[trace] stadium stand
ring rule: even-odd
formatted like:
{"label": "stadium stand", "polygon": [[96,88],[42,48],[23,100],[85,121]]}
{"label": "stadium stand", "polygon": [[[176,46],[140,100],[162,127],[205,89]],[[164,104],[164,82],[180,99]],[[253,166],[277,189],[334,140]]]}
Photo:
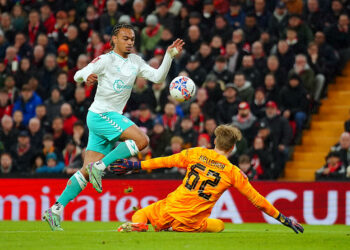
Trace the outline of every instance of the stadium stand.
{"label": "stadium stand", "polygon": [[[218,124],[227,123],[235,125],[243,131],[244,137],[229,158],[234,164],[251,162],[245,170],[252,179],[314,180],[316,170],[323,166],[329,150],[338,140],[348,115],[350,95],[349,79],[350,67],[345,65],[350,57],[349,1],[343,0],[275,0],[271,1],[215,0],[165,0],[149,1],[145,0],[67,1],[6,0],[0,2],[0,110],[1,128],[0,133],[1,175],[21,173],[55,172],[71,174],[78,170],[87,141],[86,113],[93,100],[96,86],[77,86],[73,79],[75,72],[103,53],[110,51],[110,34],[114,25],[118,23],[129,23],[135,26],[136,41],[134,51],[143,57],[152,67],[158,67],[167,48],[176,37],[186,40],[185,52],[175,59],[164,84],[154,85],[142,79],[137,80],[124,113],[143,129],[151,139],[151,146],[137,156],[139,160],[171,154],[190,146],[213,147],[213,131]],[[180,104],[169,97],[168,84],[177,75],[189,75],[199,87],[196,98]]]}

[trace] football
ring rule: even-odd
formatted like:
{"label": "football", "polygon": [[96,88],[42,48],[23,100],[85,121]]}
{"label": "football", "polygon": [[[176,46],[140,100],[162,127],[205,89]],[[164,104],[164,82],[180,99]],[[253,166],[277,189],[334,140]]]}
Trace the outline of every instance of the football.
{"label": "football", "polygon": [[172,80],[169,87],[170,93],[171,96],[176,100],[180,102],[186,101],[192,98],[195,94],[196,90],[196,86],[192,79],[186,76],[178,76]]}

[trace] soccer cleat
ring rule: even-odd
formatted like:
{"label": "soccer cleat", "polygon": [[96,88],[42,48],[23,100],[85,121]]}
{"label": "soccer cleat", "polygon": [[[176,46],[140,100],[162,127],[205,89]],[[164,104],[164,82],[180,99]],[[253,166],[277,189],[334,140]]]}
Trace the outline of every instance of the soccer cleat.
{"label": "soccer cleat", "polygon": [[99,170],[96,166],[96,164],[104,164],[100,161],[96,162],[88,164],[87,169],[87,171],[89,175],[89,180],[90,182],[93,186],[96,191],[100,193],[102,192],[102,177],[104,174],[104,170]]}
{"label": "soccer cleat", "polygon": [[132,231],[139,232],[144,232],[148,231],[148,225],[144,223],[135,223],[127,222],[118,227],[118,232],[134,232]]}
{"label": "soccer cleat", "polygon": [[63,231],[63,230],[60,225],[60,220],[61,222],[60,216],[54,213],[53,213],[51,208],[50,208],[46,210],[43,215],[43,220],[47,221],[53,232],[54,231]]}

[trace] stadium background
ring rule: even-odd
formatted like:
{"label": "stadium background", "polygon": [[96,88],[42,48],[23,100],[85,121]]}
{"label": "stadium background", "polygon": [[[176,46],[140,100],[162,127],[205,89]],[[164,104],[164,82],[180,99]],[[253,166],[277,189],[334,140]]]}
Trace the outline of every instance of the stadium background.
{"label": "stadium background", "polygon": [[[246,171],[254,186],[287,215],[310,224],[350,224],[350,187],[347,181],[349,174],[350,127],[345,115],[341,124],[342,130],[336,129],[337,139],[330,142],[326,153],[312,155],[307,164],[321,168],[316,177],[327,182],[291,183],[285,181],[314,179],[315,167],[303,172],[289,167],[284,172],[287,160],[293,160],[293,151],[304,144],[303,136],[312,130],[313,118],[326,106],[338,104],[324,101],[330,97],[330,90],[337,86],[347,94],[346,63],[349,58],[350,36],[348,14],[350,6],[348,1],[315,0],[271,1],[258,0],[252,1],[141,1],[34,1],[0,1],[0,115],[1,121],[0,142],[0,220],[39,220],[41,211],[49,206],[65,185],[67,178],[81,167],[83,154],[87,142],[86,113],[94,97],[95,87],[77,86],[73,79],[74,73],[98,56],[110,50],[109,41],[112,27],[119,22],[131,23],[135,26],[136,36],[135,53],[139,54],[154,67],[158,67],[166,49],[177,36],[186,41],[184,53],[174,61],[165,83],[155,86],[142,79],[137,80],[130,99],[124,112],[151,137],[150,147],[137,155],[138,160],[171,154],[192,146],[213,147],[213,131],[218,124],[231,123],[240,128],[244,136],[229,160]],[[68,207],[65,219],[82,220],[129,220],[134,207],[146,206],[150,202],[164,197],[178,185],[184,173],[172,169],[148,173],[122,179],[107,175],[105,196],[98,196],[89,188]],[[222,198],[213,215],[235,223],[268,221],[231,189]],[[191,77],[199,88],[195,99],[180,104],[168,97],[168,86],[170,80],[179,74]],[[321,137],[320,141],[311,141],[315,144],[327,144]],[[291,87],[290,82],[299,82],[299,87]],[[336,128],[328,125],[328,131]]]}

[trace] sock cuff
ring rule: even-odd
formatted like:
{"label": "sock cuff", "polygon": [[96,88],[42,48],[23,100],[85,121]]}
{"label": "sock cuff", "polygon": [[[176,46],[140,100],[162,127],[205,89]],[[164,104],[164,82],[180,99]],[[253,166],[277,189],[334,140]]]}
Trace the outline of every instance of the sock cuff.
{"label": "sock cuff", "polygon": [[129,150],[131,154],[131,156],[132,156],[136,155],[139,151],[139,150],[135,142],[136,141],[130,140],[126,140],[125,143]]}
{"label": "sock cuff", "polygon": [[83,175],[80,171],[77,171],[73,176],[77,181],[82,190],[86,187],[87,183],[87,181]]}

